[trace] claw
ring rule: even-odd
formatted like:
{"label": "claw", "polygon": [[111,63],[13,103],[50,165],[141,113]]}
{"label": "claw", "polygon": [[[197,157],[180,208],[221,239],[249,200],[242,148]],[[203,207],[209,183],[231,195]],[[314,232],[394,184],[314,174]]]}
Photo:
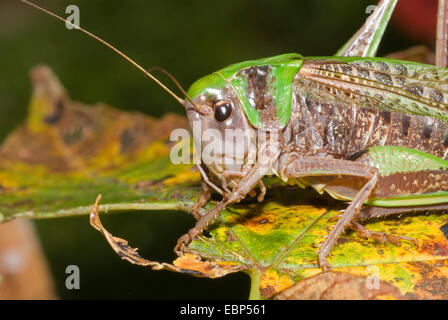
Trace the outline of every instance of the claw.
{"label": "claw", "polygon": [[177,243],[174,249],[174,251],[177,255],[181,255],[186,247],[198,236],[200,232],[197,229],[193,228],[188,231],[188,232],[178,239]]}
{"label": "claw", "polygon": [[174,249],[174,251],[178,256],[182,254],[185,248],[192,240],[189,234],[187,233],[178,239],[177,243]]}

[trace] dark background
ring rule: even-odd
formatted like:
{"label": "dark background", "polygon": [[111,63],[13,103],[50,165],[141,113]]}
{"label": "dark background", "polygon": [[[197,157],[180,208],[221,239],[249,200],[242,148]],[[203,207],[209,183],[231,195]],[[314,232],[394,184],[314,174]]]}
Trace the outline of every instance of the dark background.
{"label": "dark background", "polygon": [[[38,3],[61,15],[65,15],[65,7],[71,4],[79,5],[81,16],[81,26],[108,40],[145,67],[157,65],[167,69],[187,88],[196,79],[234,62],[291,52],[298,52],[305,56],[334,54],[367,19],[366,8],[377,1],[345,0],[284,0],[266,1],[260,0],[190,1],[168,0],[158,1],[138,0],[126,1],[72,0],[68,1],[39,1]],[[125,110],[136,110],[158,117],[167,112],[183,113],[183,109],[169,96],[116,54],[79,32],[66,30],[63,24],[16,1],[1,0],[0,5],[0,141],[24,119],[31,90],[28,74],[29,69],[39,63],[47,64],[56,72],[74,100],[92,103],[100,101]],[[210,298],[247,299],[249,291],[249,278],[243,273],[233,274],[220,279],[204,279],[163,271],[151,271],[122,261],[111,249],[101,234],[92,229],[86,217],[35,221],[54,276],[59,297],[66,299],[91,298]],[[133,247],[138,247],[144,257],[161,261],[172,261],[174,254],[172,250],[178,238],[194,224],[193,218],[182,212],[131,212],[104,217],[103,222],[114,235],[127,239]],[[388,30],[378,55],[404,49],[419,42],[392,25]],[[81,290],[65,290],[65,267],[71,264],[79,265],[81,273]]]}

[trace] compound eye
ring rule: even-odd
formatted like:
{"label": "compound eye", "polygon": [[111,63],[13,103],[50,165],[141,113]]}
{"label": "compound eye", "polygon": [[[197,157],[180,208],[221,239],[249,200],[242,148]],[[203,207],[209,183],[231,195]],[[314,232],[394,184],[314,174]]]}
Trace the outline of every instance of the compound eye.
{"label": "compound eye", "polygon": [[233,107],[231,102],[227,100],[219,100],[215,102],[214,107],[214,116],[217,121],[222,122],[223,122],[228,119],[232,115]]}

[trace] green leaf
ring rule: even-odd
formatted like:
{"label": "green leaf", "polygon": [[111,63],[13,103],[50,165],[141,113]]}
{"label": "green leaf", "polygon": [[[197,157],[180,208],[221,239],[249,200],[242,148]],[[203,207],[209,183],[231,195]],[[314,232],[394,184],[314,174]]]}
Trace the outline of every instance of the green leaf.
{"label": "green leaf", "polygon": [[[334,223],[331,218],[339,214],[347,205],[309,190],[282,184],[274,179],[267,179],[268,192],[262,204],[250,197],[222,212],[215,223],[209,229],[209,234],[198,238],[171,264],[162,264],[143,259],[122,239],[114,237],[106,231],[98,220],[93,223],[104,235],[121,257],[131,262],[146,265],[154,269],[167,269],[199,276],[215,278],[234,272],[246,272],[252,279],[251,298],[387,298],[448,299],[448,241],[443,231],[446,218],[443,214],[411,215],[366,223],[369,229],[418,239],[418,246],[405,242],[400,246],[363,239],[350,231],[342,236],[332,251],[330,262],[335,272],[322,274],[317,264],[317,251],[329,229]],[[18,217],[42,218],[59,217],[90,213],[96,195],[103,194],[99,212],[172,209],[189,211],[200,192],[200,175],[191,165],[173,165],[169,159],[171,143],[168,139],[172,129],[187,126],[186,120],[181,116],[168,115],[158,120],[139,114],[124,113],[103,105],[87,106],[71,101],[57,79],[47,67],[39,67],[33,70],[34,89],[27,121],[7,138],[0,149],[0,220],[5,221]]]}

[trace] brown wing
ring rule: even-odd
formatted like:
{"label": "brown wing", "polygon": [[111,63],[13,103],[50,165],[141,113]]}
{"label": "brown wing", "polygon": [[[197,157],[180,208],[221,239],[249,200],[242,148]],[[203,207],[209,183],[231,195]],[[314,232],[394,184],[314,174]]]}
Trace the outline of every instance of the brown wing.
{"label": "brown wing", "polygon": [[345,58],[331,57],[329,58],[307,58],[295,80],[297,85],[306,92],[308,97],[321,101],[352,105],[355,104],[361,107],[404,113],[448,119],[448,70],[444,68],[438,68],[434,66],[404,61],[381,58]]}

